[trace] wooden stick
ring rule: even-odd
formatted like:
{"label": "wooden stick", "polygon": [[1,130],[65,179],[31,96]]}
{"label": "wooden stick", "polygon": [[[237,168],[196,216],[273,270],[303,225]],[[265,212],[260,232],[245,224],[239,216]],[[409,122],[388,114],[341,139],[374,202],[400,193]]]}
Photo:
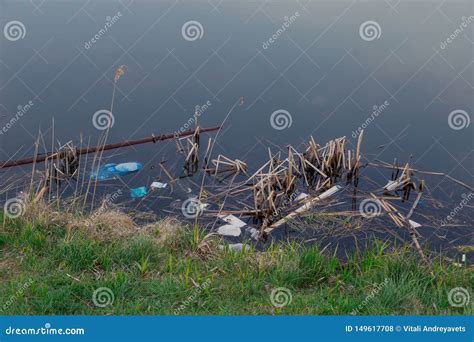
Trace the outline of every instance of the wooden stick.
{"label": "wooden stick", "polygon": [[[193,135],[195,131],[188,130],[190,131],[181,132],[176,134],[164,134],[156,136],[154,134],[150,137],[145,138],[136,140],[130,140],[118,143],[110,144],[102,146],[88,147],[76,150],[77,155],[87,154],[105,150],[109,150],[136,145],[148,143],[153,142],[168,140],[176,138],[184,137]],[[59,152],[49,152],[44,154],[33,157],[12,161],[0,162],[0,169],[12,167],[21,165],[30,164],[37,162],[43,162],[50,157],[58,153]],[[209,128],[201,129],[200,132],[207,132],[216,131],[220,129],[221,126]]]}
{"label": "wooden stick", "polygon": [[338,185],[336,185],[323,193],[316,197],[309,197],[305,200],[305,204],[278,221],[265,228],[264,231],[267,235],[268,234],[275,229],[287,222],[293,218],[307,211],[313,207],[322,200],[331,196],[343,188]]}

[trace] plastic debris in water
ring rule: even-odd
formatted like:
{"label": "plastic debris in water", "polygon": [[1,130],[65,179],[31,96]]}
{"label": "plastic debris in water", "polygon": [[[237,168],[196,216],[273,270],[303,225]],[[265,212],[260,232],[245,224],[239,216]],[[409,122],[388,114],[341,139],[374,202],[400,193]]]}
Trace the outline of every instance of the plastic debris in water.
{"label": "plastic debris in water", "polygon": [[260,234],[258,230],[252,227],[247,227],[245,231],[249,234],[250,234],[251,238],[255,240],[258,240],[258,238]]}
{"label": "plastic debris in water", "polygon": [[412,226],[410,227],[417,228],[422,226],[422,225],[412,220],[408,220],[410,225]]}
{"label": "plastic debris in water", "polygon": [[167,187],[167,183],[156,182],[152,182],[150,186],[153,189],[162,189]]}
{"label": "plastic debris in water", "polygon": [[299,201],[303,200],[309,196],[308,194],[304,193],[300,193],[295,199],[295,201]]}
{"label": "plastic debris in water", "polygon": [[233,215],[228,215],[224,216],[219,214],[219,218],[228,223],[228,224],[219,227],[217,232],[219,235],[230,236],[240,236],[241,232],[241,228],[245,226],[247,224],[241,220]]}
{"label": "plastic debris in water", "polygon": [[121,163],[116,165],[115,168],[120,174],[120,175],[124,175],[130,173],[136,172],[140,170],[142,168],[142,164],[141,163],[133,162],[130,162],[126,163]]}
{"label": "plastic debris in water", "polygon": [[131,198],[140,198],[145,196],[148,192],[146,187],[145,186],[141,186],[143,187],[134,188],[130,190],[130,194]]}
{"label": "plastic debris in water", "polygon": [[218,228],[218,231],[217,231],[219,235],[228,236],[240,236],[241,234],[241,228],[239,227],[234,226],[230,224],[226,224],[228,225],[224,225]]}
{"label": "plastic debris in water", "polygon": [[127,163],[119,163],[121,164],[109,163],[104,165],[98,168],[98,170],[91,173],[91,179],[98,180],[104,180],[115,179],[119,177],[127,175],[131,173],[138,172],[143,167],[141,163],[133,162],[129,162]]}

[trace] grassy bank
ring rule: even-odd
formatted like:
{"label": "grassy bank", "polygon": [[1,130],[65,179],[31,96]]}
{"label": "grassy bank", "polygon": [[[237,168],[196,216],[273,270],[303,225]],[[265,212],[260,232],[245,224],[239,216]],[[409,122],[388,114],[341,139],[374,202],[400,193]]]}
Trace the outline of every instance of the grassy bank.
{"label": "grassy bank", "polygon": [[[24,217],[12,220],[4,217],[0,235],[0,306],[1,314],[98,314],[251,314],[397,314],[473,314],[472,304],[460,309],[449,305],[447,293],[454,287],[470,288],[474,282],[472,269],[445,264],[438,261],[433,262],[434,279],[412,251],[406,248],[390,249],[379,243],[362,255],[352,255],[344,264],[333,257],[321,254],[317,247],[301,246],[290,243],[275,245],[263,253],[249,250],[240,253],[219,249],[220,241],[205,237],[201,231],[167,220],[138,229],[123,218],[111,223],[91,225],[38,220]],[[93,302],[94,292],[101,287],[108,288],[105,293],[95,295],[98,306]],[[272,293],[276,288],[286,288],[279,293],[273,292],[274,306],[271,301]]]}

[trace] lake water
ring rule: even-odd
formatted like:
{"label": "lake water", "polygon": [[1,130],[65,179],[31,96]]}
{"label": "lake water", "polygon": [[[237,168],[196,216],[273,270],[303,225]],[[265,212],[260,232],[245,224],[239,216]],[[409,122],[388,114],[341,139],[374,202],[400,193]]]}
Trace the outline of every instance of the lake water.
{"label": "lake water", "polygon": [[[118,81],[113,112],[114,123],[109,132],[108,143],[178,131],[193,115],[197,105],[208,106],[198,120],[203,128],[225,123],[213,153],[244,160],[252,171],[268,158],[268,147],[291,145],[298,147],[312,134],[320,145],[332,138],[346,136],[352,145],[359,130],[365,128],[363,151],[367,161],[410,161],[417,168],[445,173],[472,186],[473,146],[473,124],[469,125],[474,106],[474,65],[473,60],[474,14],[472,1],[261,1],[22,1],[0,0],[0,22],[3,30],[0,42],[0,160],[18,159],[34,155],[34,145],[40,129],[45,139],[40,151],[49,151],[53,140],[57,146],[71,140],[95,145],[103,132],[94,127],[93,114],[110,108],[114,71],[123,64],[125,72]],[[110,184],[110,188],[147,186],[160,175],[158,162],[166,160],[177,176],[175,143],[171,141],[128,148],[105,154],[109,162],[137,161],[145,165],[141,172]],[[442,178],[431,178],[429,185],[432,193],[457,205],[467,190],[453,185]],[[134,204],[153,211],[174,200],[176,195],[167,194]],[[27,166],[2,171],[4,187],[11,174],[19,177],[32,172]],[[390,173],[373,172],[373,177],[383,184]],[[243,101],[227,118],[227,113],[241,97]],[[183,189],[200,181],[190,179]]]}

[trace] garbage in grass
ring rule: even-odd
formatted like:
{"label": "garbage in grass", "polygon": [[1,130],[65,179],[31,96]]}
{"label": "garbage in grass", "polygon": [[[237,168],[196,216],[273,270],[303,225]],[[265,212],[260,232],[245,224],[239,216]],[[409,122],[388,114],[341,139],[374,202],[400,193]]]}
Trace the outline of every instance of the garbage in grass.
{"label": "garbage in grass", "polygon": [[145,186],[141,186],[141,187],[131,189],[130,192],[130,194],[131,198],[140,198],[146,196],[148,192],[146,187]]}
{"label": "garbage in grass", "polygon": [[167,187],[167,183],[163,183],[154,181],[154,182],[151,183],[150,188],[153,189],[163,189]]}
{"label": "garbage in grass", "polygon": [[252,227],[248,227],[245,231],[249,234],[252,239],[257,240],[258,240],[259,236],[260,235],[258,230]]}
{"label": "garbage in grass", "polygon": [[91,172],[91,179],[96,180],[101,180],[99,181],[114,179],[133,173],[137,172],[142,169],[142,164],[135,162],[129,162],[125,163],[118,163],[120,164],[110,163],[106,164],[98,168],[98,170]]}
{"label": "garbage in grass", "polygon": [[[249,251],[250,247],[248,244],[239,243],[236,243],[234,244],[229,244],[227,245],[229,249],[235,252]],[[225,250],[225,246],[221,245],[220,244],[219,249],[224,250]]]}
{"label": "garbage in grass", "polygon": [[[289,146],[285,149],[275,152],[268,150],[268,160],[250,173],[245,162],[219,154],[216,158],[212,158],[212,140],[208,139],[208,145],[202,159],[199,153],[199,135],[202,129],[197,125],[192,137],[178,137],[176,141],[178,152],[183,154],[184,165],[180,175],[171,167],[164,167],[164,161],[160,163],[161,170],[168,179],[168,183],[152,180],[147,186],[130,190],[131,198],[140,198],[155,190],[171,188],[171,192],[185,199],[166,198],[171,209],[179,210],[187,220],[202,216],[204,220],[218,216],[223,222],[212,232],[229,238],[238,237],[248,240],[266,241],[273,232],[276,239],[289,234],[300,234],[294,226],[295,222],[308,225],[308,229],[326,229],[319,221],[342,221],[335,227],[344,235],[345,220],[352,220],[371,229],[377,229],[380,220],[384,220],[402,230],[408,230],[412,242],[423,261],[427,261],[418,239],[423,237],[416,229],[425,226],[426,216],[415,209],[432,206],[421,198],[427,194],[424,190],[424,179],[417,177],[422,174],[448,178],[453,182],[472,191],[470,187],[462,182],[442,173],[416,170],[410,163],[399,164],[396,160],[391,164],[382,161],[362,163],[363,156],[361,150],[363,133],[359,135],[357,142],[352,149],[346,137],[332,139],[320,146],[311,136],[302,149]],[[142,164],[132,162],[120,164],[106,164],[97,170],[91,177],[99,180],[114,179],[142,169]],[[392,174],[383,183],[367,188],[360,185],[361,181],[369,178],[361,172],[369,168],[388,169]],[[70,148],[63,165],[51,169],[53,179],[63,173],[67,175],[74,174],[74,149]],[[204,171],[203,176],[212,177],[212,187],[207,188],[208,179],[200,181],[199,196],[189,198],[199,185],[191,176],[199,170]],[[435,229],[445,229],[442,221]],[[405,239],[395,231],[394,236],[398,239]],[[409,199],[411,194],[416,193],[415,201]],[[161,173],[153,179],[164,179]],[[207,209],[208,205],[218,209]],[[369,185],[375,183],[369,179]],[[442,204],[436,203],[438,209]],[[245,222],[240,219],[245,217]]]}
{"label": "garbage in grass", "polygon": [[240,236],[241,232],[241,229],[238,227],[231,225],[227,224],[229,225],[225,225],[218,228],[218,231],[217,231],[219,235],[228,236],[236,236],[234,237]]}

